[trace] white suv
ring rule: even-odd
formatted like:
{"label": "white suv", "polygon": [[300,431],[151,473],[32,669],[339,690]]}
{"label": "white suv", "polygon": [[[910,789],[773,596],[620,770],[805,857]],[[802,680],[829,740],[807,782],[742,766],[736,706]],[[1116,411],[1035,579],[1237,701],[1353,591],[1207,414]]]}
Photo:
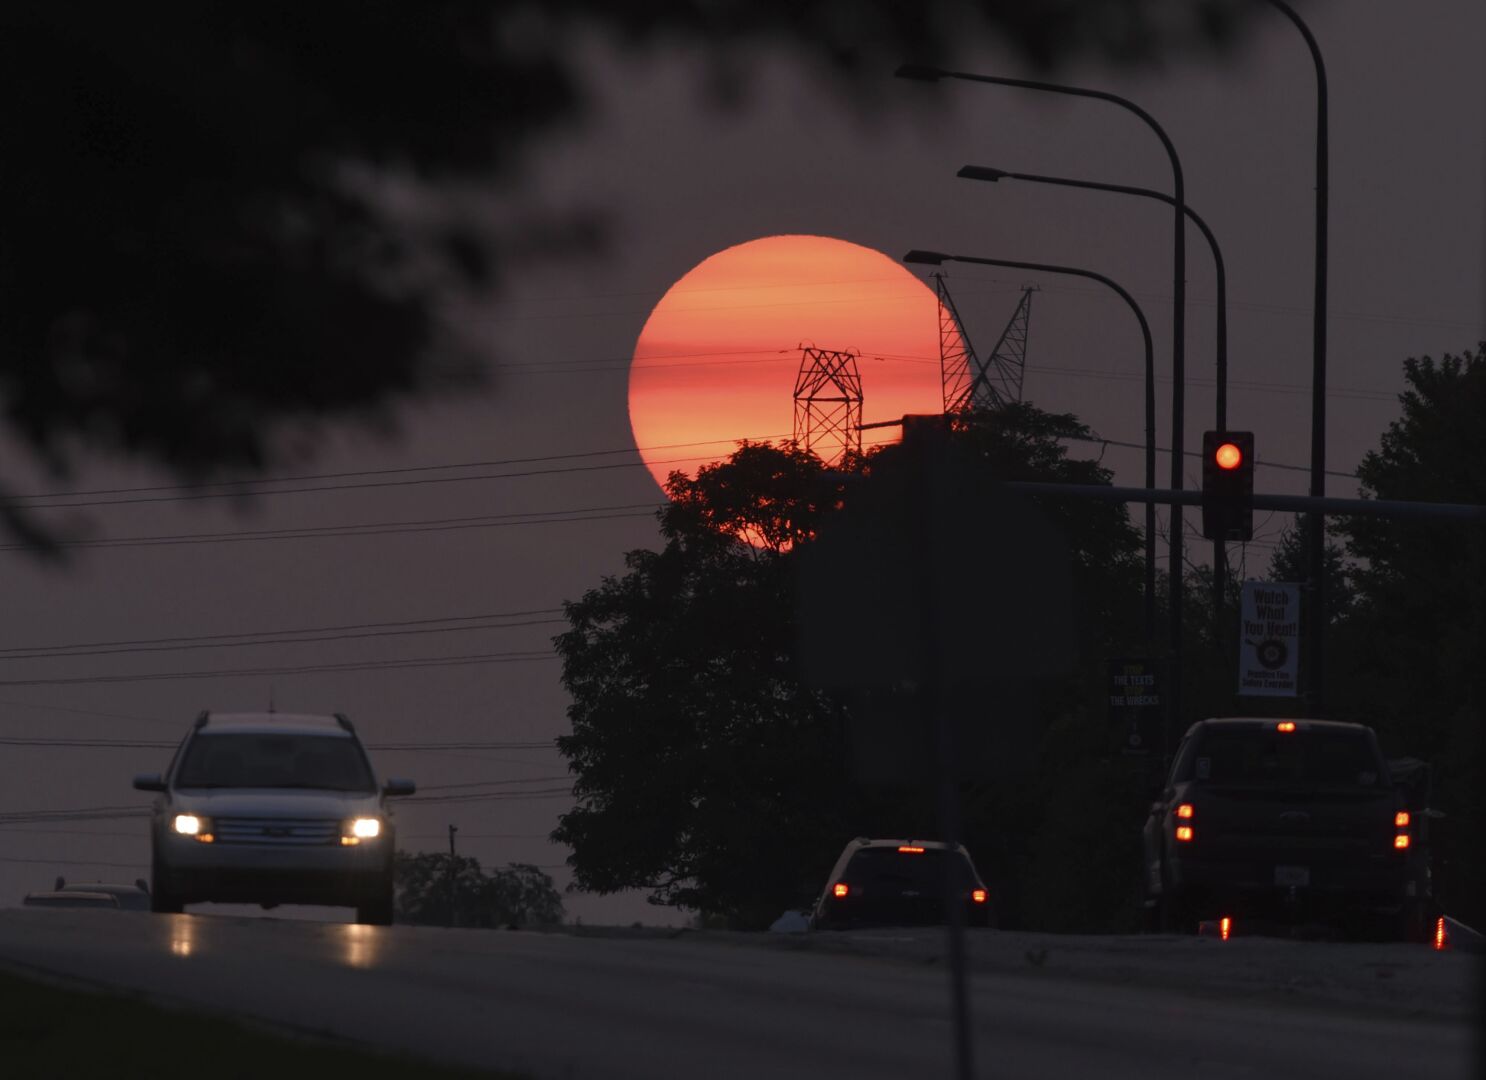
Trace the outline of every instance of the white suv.
{"label": "white suv", "polygon": [[176,753],[166,774],[136,776],[134,788],[162,793],[152,811],[152,905],[155,912],[181,912],[185,904],[205,901],[258,903],[266,908],[285,903],[355,906],[358,922],[388,926],[392,922],[394,829],[386,798],[414,794],[412,781],[391,779],[379,789],[364,748],[348,718],[340,714],[330,717],[288,714],[214,714],[202,712]]}

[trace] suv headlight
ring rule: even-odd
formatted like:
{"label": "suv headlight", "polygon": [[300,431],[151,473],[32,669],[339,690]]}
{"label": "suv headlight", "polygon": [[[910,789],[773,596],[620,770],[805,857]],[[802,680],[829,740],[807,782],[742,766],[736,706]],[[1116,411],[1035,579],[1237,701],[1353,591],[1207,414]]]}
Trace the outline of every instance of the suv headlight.
{"label": "suv headlight", "polygon": [[374,839],[380,836],[382,831],[382,820],[377,817],[359,817],[345,821],[340,842],[344,846],[355,846],[366,840]]}
{"label": "suv headlight", "polygon": [[203,843],[213,843],[214,839],[210,818],[192,814],[176,814],[171,821],[171,830],[179,835],[191,838]]}

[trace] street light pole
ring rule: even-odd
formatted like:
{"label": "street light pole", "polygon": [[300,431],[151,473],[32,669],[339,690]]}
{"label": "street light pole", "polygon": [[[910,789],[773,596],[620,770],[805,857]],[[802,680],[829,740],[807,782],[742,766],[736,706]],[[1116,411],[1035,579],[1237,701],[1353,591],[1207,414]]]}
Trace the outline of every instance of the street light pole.
{"label": "street light pole", "polygon": [[[1183,206],[1185,217],[1196,226],[1207,241],[1214,261],[1216,298],[1216,335],[1215,348],[1216,390],[1215,429],[1227,430],[1227,326],[1225,262],[1215,236],[1203,218],[1189,206]],[[1154,189],[1056,176],[1015,172],[980,166],[964,166],[956,173],[959,177],[992,182],[1008,179],[1133,195],[1173,204],[1172,196]],[[1226,556],[1224,540],[1214,540],[1214,567],[1213,600],[1216,632],[1221,636]]]}
{"label": "street light pole", "polygon": [[[1153,345],[1148,323],[1143,311],[1128,291],[1107,276],[1090,270],[1068,266],[991,258],[951,255],[930,251],[912,250],[903,257],[904,263],[936,266],[948,261],[1029,270],[1036,272],[1070,275],[1100,282],[1118,294],[1135,314],[1143,336],[1145,371],[1146,489],[1155,490],[1155,418]],[[1155,630],[1155,502],[1146,502],[1145,594],[1144,599],[1145,634],[1147,642],[1154,641]]]}
{"label": "street light pole", "polygon": [[[901,78],[935,82],[947,78],[1101,100],[1117,105],[1136,115],[1156,134],[1168,156],[1173,175],[1174,242],[1173,255],[1173,369],[1171,486],[1178,491],[1183,485],[1184,443],[1185,247],[1185,192],[1183,170],[1173,143],[1159,123],[1149,113],[1133,101],[1107,91],[1031,80],[949,71],[927,65],[904,64],[894,73]],[[1181,705],[1182,607],[1182,513],[1179,505],[1173,505],[1170,512],[1169,571],[1170,580],[1169,645],[1172,663],[1170,715],[1179,721]]]}
{"label": "street light pole", "polygon": [[[1324,61],[1316,39],[1305,22],[1286,0],[1269,1],[1297,27],[1311,55],[1316,76],[1317,106],[1315,160],[1315,240],[1313,322],[1313,355],[1310,496],[1325,496],[1326,364],[1327,239],[1329,210],[1328,113],[1328,91]],[[1307,695],[1311,716],[1320,716],[1324,710],[1324,652],[1326,611],[1324,515],[1314,511],[1307,515],[1308,560],[1312,605],[1308,642],[1309,664]]]}

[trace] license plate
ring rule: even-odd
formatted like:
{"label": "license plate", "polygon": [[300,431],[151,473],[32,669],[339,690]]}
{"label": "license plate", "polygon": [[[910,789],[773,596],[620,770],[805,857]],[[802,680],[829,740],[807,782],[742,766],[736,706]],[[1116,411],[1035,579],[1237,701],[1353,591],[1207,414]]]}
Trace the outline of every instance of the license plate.
{"label": "license plate", "polygon": [[1285,887],[1307,887],[1310,881],[1309,868],[1301,866],[1281,866],[1275,866],[1274,878],[1276,886]]}

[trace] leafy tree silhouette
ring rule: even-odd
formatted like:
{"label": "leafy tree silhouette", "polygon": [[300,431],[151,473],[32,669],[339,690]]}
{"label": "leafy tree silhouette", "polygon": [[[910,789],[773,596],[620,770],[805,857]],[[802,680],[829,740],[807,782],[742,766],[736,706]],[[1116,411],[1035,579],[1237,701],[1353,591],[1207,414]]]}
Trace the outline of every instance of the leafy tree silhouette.
{"label": "leafy tree silhouette", "polygon": [[[736,103],[748,85],[748,61],[762,45],[845,75],[850,99],[869,109],[885,100],[884,73],[903,58],[938,59],[967,32],[993,34],[1042,66],[1080,54],[1149,63],[1177,49],[1227,43],[1253,6],[1237,0],[1174,5],[1156,0],[1069,0],[1052,6],[993,0],[860,5],[849,0],[689,0],[616,4],[603,0],[345,0],[122,4],[102,0],[14,0],[0,18],[0,404],[11,434],[61,476],[83,451],[140,456],[194,478],[263,468],[291,434],[309,448],[317,421],[347,414],[385,423],[390,398],[477,386],[482,372],[441,327],[435,312],[458,289],[497,290],[510,261],[593,248],[602,234],[588,209],[544,215],[523,187],[522,165],[539,139],[583,117],[590,93],[577,43],[595,32],[635,50],[664,47],[705,50],[714,101]],[[522,211],[504,230],[458,209],[474,181],[499,191]],[[0,486],[0,521],[42,551],[50,533]],[[422,197],[417,221],[389,213],[383,194],[393,187]]]}
{"label": "leafy tree silhouette", "polygon": [[[631,888],[649,889],[652,902],[694,909],[706,919],[746,927],[767,926],[783,909],[809,904],[843,843],[855,835],[933,835],[933,801],[919,792],[885,792],[856,783],[848,772],[843,736],[850,704],[802,684],[797,666],[793,561],[825,516],[871,481],[875,466],[899,451],[888,447],[852,465],[857,481],[797,449],[744,444],[726,461],[669,480],[670,503],[660,512],[664,548],[628,552],[624,575],[605,579],[566,609],[572,629],[557,638],[573,733],[557,741],[575,776],[576,808],[563,815],[552,838],[571,847],[576,887],[602,893]],[[1039,707],[1058,717],[1056,745],[1044,748],[1022,781],[967,791],[969,841],[976,861],[1024,877],[1034,856],[1050,858],[1035,875],[1040,896],[1052,879],[1089,877],[1089,866],[1111,864],[1109,834],[1124,819],[1107,803],[1068,843],[1030,852],[1026,840],[1042,826],[1040,801],[1025,798],[1029,789],[1053,803],[1065,790],[1070,761],[1107,752],[1102,711],[1089,716],[1095,683],[1076,677],[1053,687]],[[1071,538],[1076,585],[1095,630],[1080,643],[1086,658],[1139,629],[1139,537],[1119,504],[1047,502],[1045,513]],[[1017,405],[959,427],[952,438],[999,478],[1108,483],[1111,475],[1095,463],[1069,459],[1059,439],[1090,434],[1076,419]],[[1139,860],[1133,856],[1092,884],[1095,905],[1112,891],[1123,897]],[[1141,793],[1110,783],[1099,790],[1114,791],[1138,813]],[[988,567],[975,570],[1003,574],[1016,568]],[[1138,838],[1139,820],[1131,818],[1129,835]]]}

